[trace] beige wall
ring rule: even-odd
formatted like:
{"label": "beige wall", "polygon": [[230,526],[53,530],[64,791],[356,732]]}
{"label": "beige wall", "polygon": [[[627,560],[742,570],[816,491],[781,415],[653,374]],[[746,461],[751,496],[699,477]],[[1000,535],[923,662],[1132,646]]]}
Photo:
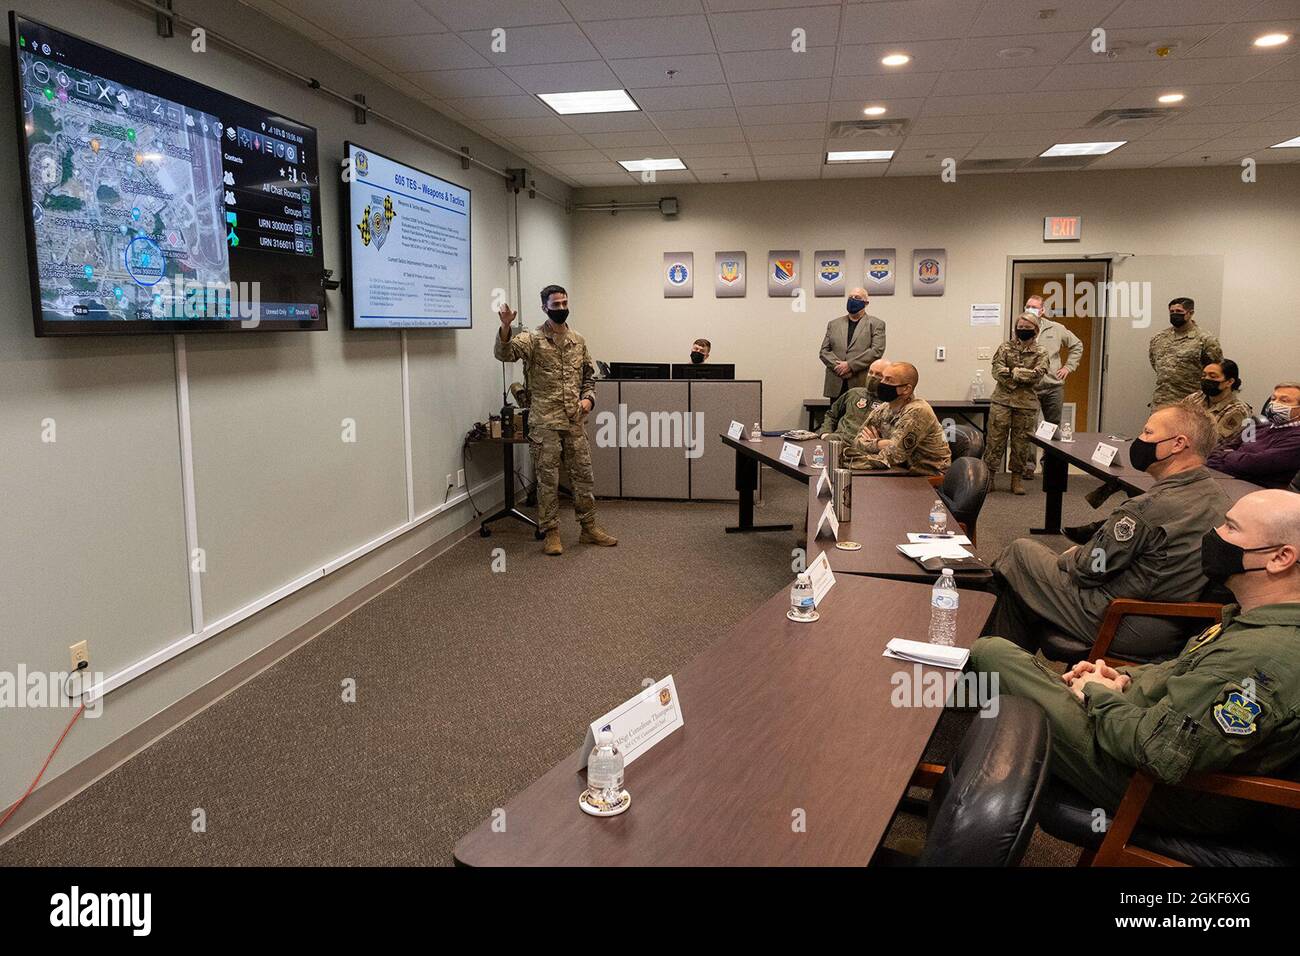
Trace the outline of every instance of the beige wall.
{"label": "beige wall", "polygon": [[[635,201],[676,194],[681,201],[681,215],[670,221],[655,213],[574,213],[574,320],[599,359],[684,361],[692,340],[700,335],[713,341],[712,361],[736,362],[738,376],[763,378],[766,424],[795,425],[803,397],[821,394],[823,369],[816,356],[827,320],[843,312],[842,299],[812,298],[811,259],[815,250],[847,248],[850,276],[861,277],[863,247],[896,247],[904,271],[914,247],[946,247],[948,254],[947,292],[942,298],[913,298],[904,272],[896,296],[873,298],[870,311],[888,322],[888,356],[910,360],[921,369],[921,394],[935,398],[963,398],[976,366],[976,348],[1001,341],[1003,329],[969,326],[970,303],[1008,302],[1008,257],[1073,256],[1114,251],[1137,254],[1122,267],[1123,278],[1154,279],[1156,297],[1182,257],[1223,256],[1223,275],[1199,278],[1183,293],[1196,297],[1206,325],[1221,328],[1226,353],[1240,362],[1251,399],[1270,382],[1300,374],[1293,313],[1300,293],[1300,167],[1260,164],[1257,183],[1243,184],[1235,167],[1006,175],[966,175],[950,185],[931,178],[881,178],[719,185],[668,185],[580,190],[576,202]],[[788,299],[767,298],[764,272],[769,249],[802,250],[808,311],[795,314]],[[714,299],[711,275],[714,251],[746,249],[749,271],[747,299]],[[664,300],[660,275],[663,251],[693,251],[696,265],[695,297]],[[1050,214],[1083,214],[1082,242],[1043,243],[1042,216]],[[1145,339],[1165,325],[1165,298],[1157,300],[1151,329],[1108,360],[1146,366]],[[937,345],[947,347],[947,361],[935,362]]]}

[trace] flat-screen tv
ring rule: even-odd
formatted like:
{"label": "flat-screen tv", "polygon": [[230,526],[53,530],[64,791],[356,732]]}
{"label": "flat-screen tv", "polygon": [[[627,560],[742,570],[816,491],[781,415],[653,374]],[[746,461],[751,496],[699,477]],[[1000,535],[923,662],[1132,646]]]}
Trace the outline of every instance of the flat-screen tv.
{"label": "flat-screen tv", "polygon": [[316,129],[11,12],[10,27],[34,319],[37,335],[257,330],[313,330],[326,328]]}
{"label": "flat-screen tv", "polygon": [[471,327],[471,190],[357,145],[345,143],[343,220],[348,236],[344,242],[347,258],[347,296],[351,329],[462,329]]}

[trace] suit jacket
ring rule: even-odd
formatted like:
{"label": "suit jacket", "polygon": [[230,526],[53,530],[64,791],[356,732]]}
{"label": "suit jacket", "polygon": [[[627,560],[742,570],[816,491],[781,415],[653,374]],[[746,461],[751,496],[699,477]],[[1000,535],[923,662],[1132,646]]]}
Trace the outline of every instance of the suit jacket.
{"label": "suit jacket", "polygon": [[858,320],[858,325],[851,347],[848,340],[850,318],[847,313],[828,322],[819,357],[826,367],[824,386],[824,396],[831,398],[839,397],[844,381],[833,370],[838,361],[848,361],[852,375],[847,379],[848,387],[865,386],[869,365],[884,355],[886,342],[885,321],[867,314]]}

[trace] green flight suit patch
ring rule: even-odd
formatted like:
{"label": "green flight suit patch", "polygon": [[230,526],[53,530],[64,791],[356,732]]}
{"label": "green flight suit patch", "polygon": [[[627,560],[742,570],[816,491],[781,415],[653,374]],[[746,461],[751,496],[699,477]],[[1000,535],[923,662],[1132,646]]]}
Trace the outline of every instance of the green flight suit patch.
{"label": "green flight suit patch", "polygon": [[1256,720],[1263,711],[1262,705],[1239,691],[1231,691],[1223,702],[1216,704],[1213,709],[1214,718],[1222,733],[1231,736],[1247,736],[1256,732],[1257,728]]}

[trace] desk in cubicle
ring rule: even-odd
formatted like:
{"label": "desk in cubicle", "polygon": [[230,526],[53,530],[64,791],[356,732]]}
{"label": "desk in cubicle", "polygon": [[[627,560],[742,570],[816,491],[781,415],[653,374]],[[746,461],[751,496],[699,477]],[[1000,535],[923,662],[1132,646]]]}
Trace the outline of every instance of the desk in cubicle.
{"label": "desk in cubicle", "polygon": [[[758,380],[658,380],[602,379],[596,382],[596,403],[587,424],[595,477],[595,493],[600,497],[653,498],[688,500],[737,500],[734,456],[718,437],[734,419],[748,424],[761,420],[762,382]],[[623,440],[636,434],[635,426],[640,415],[648,424],[642,433],[650,441],[633,443]],[[611,422],[620,440],[610,443],[599,440],[603,422]],[[688,457],[681,441],[684,436],[698,443],[700,456]]]}

